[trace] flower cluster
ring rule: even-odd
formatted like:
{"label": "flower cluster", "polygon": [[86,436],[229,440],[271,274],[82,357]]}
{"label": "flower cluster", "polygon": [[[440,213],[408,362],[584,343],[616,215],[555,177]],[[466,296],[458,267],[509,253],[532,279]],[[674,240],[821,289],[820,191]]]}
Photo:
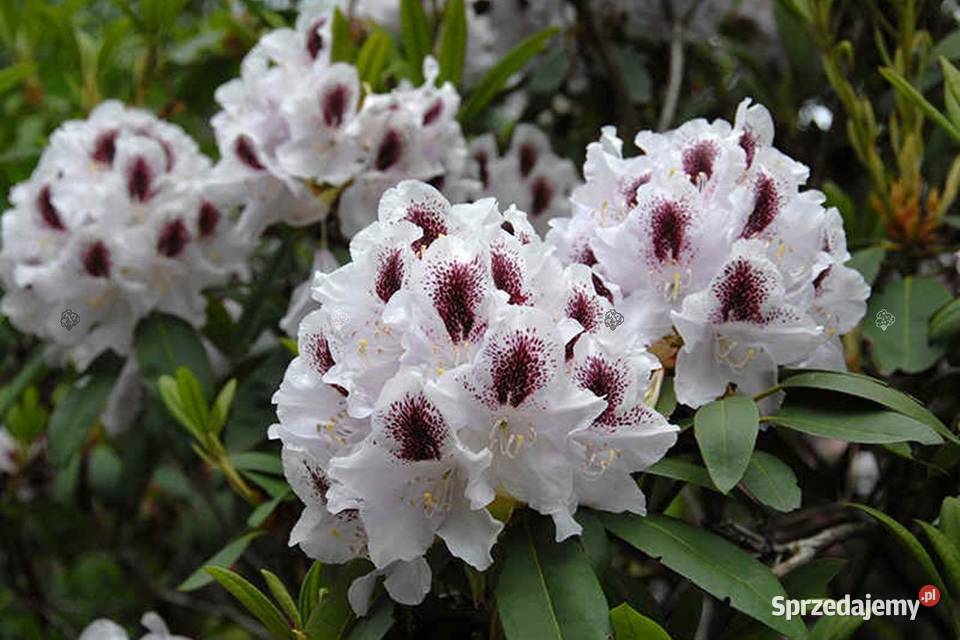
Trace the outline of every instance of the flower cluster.
{"label": "flower cluster", "polygon": [[222,159],[214,171],[224,191],[236,194],[246,205],[240,225],[254,236],[277,221],[300,226],[322,220],[339,193],[338,212],[343,230],[349,237],[369,223],[384,190],[409,177],[429,181],[456,197],[472,184],[463,176],[467,146],[455,117],[461,100],[450,82],[436,88],[437,64],[431,57],[424,61],[425,84],[415,88],[405,81],[387,94],[364,94],[355,66],[330,61],[332,15],[325,2],[303,5],[295,29],[281,28],[265,35],[243,60],[241,77],[224,84],[215,93],[222,110],[212,120]]}
{"label": "flower cluster", "polygon": [[[121,626],[111,620],[104,618],[100,618],[88,625],[81,633],[78,640],[129,640],[130,636]],[[141,625],[147,629],[148,633],[142,636],[139,640],[191,640],[185,636],[175,635],[170,632],[164,620],[157,614],[151,611],[144,614],[141,618]]]}
{"label": "flower cluster", "polygon": [[5,292],[0,308],[17,328],[55,344],[82,369],[104,350],[129,353],[136,321],[155,310],[173,314],[199,325],[204,319],[205,302],[201,290],[243,273],[250,244],[237,230],[230,217],[229,202],[221,201],[209,186],[210,163],[184,131],[147,113],[110,101],[96,108],[87,120],[67,122],[54,133],[31,178],[11,191],[12,208],[3,215],[0,273]]}
{"label": "flower cluster", "polygon": [[285,475],[306,507],[289,540],[313,557],[329,563],[367,556],[377,569],[351,586],[350,597],[355,610],[364,611],[377,576],[384,575],[386,589],[399,603],[418,603],[430,589],[430,570],[423,555],[438,536],[457,557],[482,570],[492,564],[491,551],[502,526],[486,509],[495,498],[520,501],[555,520],[558,540],[581,532],[573,516],[579,504],[615,512],[644,512],[644,497],[629,474],[656,462],[676,440],[676,428],[653,409],[661,374],[657,360],[625,332],[616,333],[603,321],[621,294],[582,264],[564,268],[515,206],[501,213],[492,198],[454,206],[425,182],[405,181],[383,195],[376,221],[352,239],[350,263],[330,273],[317,273],[312,293],[321,306],[301,320],[298,338],[299,354],[289,366],[275,398],[278,418],[269,435],[282,441]]}
{"label": "flower cluster", "polygon": [[481,186],[480,193],[497,197],[499,201],[513,203],[522,210],[527,212],[535,228],[542,233],[547,231],[549,219],[568,212],[568,199],[572,191],[579,183],[576,168],[570,160],[558,158],[553,152],[550,143],[545,133],[534,125],[517,124],[509,148],[503,156],[499,155],[494,134],[486,134],[473,139],[469,146],[468,172]]}
{"label": "flower cluster", "polygon": [[838,335],[851,330],[864,314],[869,288],[859,273],[843,264],[850,258],[839,212],[824,208],[821,192],[803,189],[809,169],[773,148],[773,123],[766,109],[747,100],[738,107],[735,123],[697,119],[667,133],[640,132],[635,141],[645,154],[625,159],[614,128],[604,128],[600,141],[589,146],[584,171],[587,183],[573,192],[573,217],[554,221],[548,237],[567,262],[589,265],[624,292],[622,311],[630,330],[654,343],[667,336],[667,344],[681,344],[676,363],[677,400],[695,408],[722,395],[731,382],[743,393],[754,394],[775,384],[778,365],[845,368]]}

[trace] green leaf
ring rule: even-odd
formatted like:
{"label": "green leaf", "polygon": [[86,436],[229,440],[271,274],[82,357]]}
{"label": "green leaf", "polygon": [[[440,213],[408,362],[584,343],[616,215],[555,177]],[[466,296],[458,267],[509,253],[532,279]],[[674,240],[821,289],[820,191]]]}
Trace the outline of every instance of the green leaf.
{"label": "green leaf", "polygon": [[589,509],[581,507],[574,517],[583,529],[579,541],[591,564],[596,575],[601,576],[609,568],[611,560],[611,552],[609,538],[605,528],[595,512]]}
{"label": "green leaf", "polygon": [[35,66],[32,62],[23,62],[8,66],[0,70],[0,95],[16,87],[26,80],[34,70]]}
{"label": "green leaf", "polygon": [[483,110],[503,89],[510,77],[517,73],[533,58],[544,50],[558,31],[554,26],[543,30],[528,37],[519,43],[485,74],[471,93],[463,107],[461,114],[462,120],[470,120]]}
{"label": "green leaf", "polygon": [[662,477],[689,483],[697,486],[715,491],[720,491],[714,484],[705,468],[695,463],[676,458],[665,457],[645,470],[645,472]]}
{"label": "green leaf", "polygon": [[660,393],[655,406],[656,411],[666,417],[671,416],[677,405],[675,390],[674,377],[664,377],[660,389]]}
{"label": "green leaf", "polygon": [[346,639],[351,640],[381,640],[394,624],[394,602],[388,597],[381,597],[372,611],[358,621],[351,630]]}
{"label": "green leaf", "polygon": [[291,638],[290,628],[278,609],[264,594],[248,581],[237,573],[218,567],[207,567],[206,571],[224,588],[230,593],[275,636],[281,638]]}
{"label": "green leaf", "polygon": [[834,616],[830,617],[825,617],[817,621],[811,633],[811,640],[846,640],[851,637],[865,622],[862,617],[846,616]]}
{"label": "green leaf", "polygon": [[939,521],[939,528],[950,541],[960,548],[960,499],[955,497],[948,496],[944,500],[941,506]]}
{"label": "green leaf", "polygon": [[342,12],[339,7],[335,7],[331,24],[332,39],[330,56],[331,62],[345,62],[352,63],[356,60],[357,54],[357,48],[352,38],[351,27],[350,21]]}
{"label": "green leaf", "polygon": [[653,620],[637,612],[625,602],[610,611],[610,617],[614,632],[615,640],[671,640],[669,634],[658,624]]}
{"label": "green leaf", "polygon": [[[917,373],[930,367],[945,352],[942,346],[928,344],[928,322],[935,311],[950,299],[950,295],[942,284],[932,277],[906,277],[891,282],[880,292],[873,295],[869,301],[868,312],[864,322],[864,334],[873,346],[873,355],[880,372],[886,375],[897,369],[909,373]],[[883,311],[895,317],[893,324],[885,324],[883,320],[886,316]]]}
{"label": "green leaf", "polygon": [[406,59],[408,63],[414,84],[418,85],[423,83],[422,67],[424,58],[430,53],[432,46],[432,37],[429,23],[420,0],[401,0],[400,6],[401,22],[401,36]]}
{"label": "green leaf", "polygon": [[960,439],[920,402],[907,394],[892,387],[884,381],[860,374],[847,372],[825,371],[806,371],[790,375],[779,384],[785,389],[798,388],[818,389],[857,397],[874,402],[927,425],[949,440],[960,445]]}
{"label": "green leaf", "polygon": [[914,535],[904,526],[883,512],[868,506],[860,504],[850,504],[849,506],[863,511],[875,519],[891,533],[905,550],[920,566],[932,584],[938,587],[941,591],[943,600],[948,603],[948,607],[952,610],[952,602],[944,581],[928,553]]}
{"label": "green leaf", "polygon": [[363,560],[356,560],[337,566],[326,565],[321,567],[319,584],[325,591],[324,596],[313,609],[304,629],[310,639],[316,638],[326,640],[339,640],[346,637],[347,631],[355,618],[347,598],[347,592],[354,579],[366,574],[371,570],[370,562]]}
{"label": "green leaf", "polygon": [[137,361],[144,377],[149,383],[153,383],[162,375],[174,375],[179,367],[186,367],[196,377],[205,398],[213,395],[213,374],[205,350],[197,332],[190,324],[179,318],[163,314],[153,314],[139,324],[136,331],[135,344]]}
{"label": "green leaf", "polygon": [[390,36],[385,31],[377,29],[366,40],[360,50],[357,61],[357,72],[362,83],[368,84],[375,89],[384,85],[382,75],[393,50],[393,42]]}
{"label": "green leaf", "polygon": [[729,598],[732,606],[770,627],[792,638],[807,638],[806,628],[800,619],[787,620],[771,614],[771,600],[777,596],[787,597],[783,587],[769,569],[751,556],[724,539],[706,531],[669,517],[650,514],[644,517],[633,514],[602,514],[601,518],[609,531],[631,545],[675,571],[718,599]]}
{"label": "green leaf", "polygon": [[576,540],[569,539],[561,543],[554,542],[554,526],[546,518],[527,516],[508,530],[504,544],[505,559],[496,589],[497,606],[507,640],[522,640],[533,638],[540,640],[606,640],[611,632],[607,604],[602,590],[588,558]]}
{"label": "green leaf", "polygon": [[956,298],[946,304],[936,311],[930,320],[929,327],[929,336],[931,340],[940,341],[960,334],[960,298]]}
{"label": "green leaf", "polygon": [[187,367],[178,367],[176,371],[176,383],[180,403],[184,411],[203,432],[207,431],[209,420],[209,412],[207,404],[207,399],[203,392],[197,379]]}
{"label": "green leaf", "polygon": [[940,112],[915,88],[893,68],[883,66],[879,71],[884,78],[888,80],[902,97],[918,106],[926,115],[956,141],[960,142],[960,130],[951,123],[948,118]]}
{"label": "green leaf", "polygon": [[298,607],[301,614],[301,618],[307,620],[310,618],[312,611],[319,601],[320,579],[320,573],[323,565],[318,561],[314,561],[305,575],[300,587],[298,598]]}
{"label": "green leaf", "polygon": [[769,422],[812,435],[860,443],[875,444],[914,441],[924,444],[938,444],[943,441],[938,434],[927,425],[914,419],[892,411],[825,402],[819,402],[815,405],[797,405],[785,404],[776,415],[765,417]]}
{"label": "green leaf", "polygon": [[652,82],[650,75],[646,67],[646,62],[643,56],[629,46],[615,46],[612,51],[612,57],[621,76],[627,92],[627,96],[633,104],[645,104],[650,102]]}
{"label": "green leaf", "polygon": [[30,386],[25,389],[22,395],[21,401],[13,406],[6,415],[5,426],[10,435],[23,444],[28,444],[34,440],[46,430],[49,414],[46,408],[39,403],[39,395],[36,387]]}
{"label": "green leaf", "polygon": [[273,476],[263,474],[259,472],[243,470],[240,473],[265,491],[272,497],[277,497],[285,494],[289,488],[285,480],[277,478]]}
{"label": "green leaf", "polygon": [[946,581],[952,594],[960,594],[960,549],[938,529],[932,525],[920,520],[916,520],[932,543],[933,547],[940,559],[946,575]]}
{"label": "green leaf", "polygon": [[950,120],[955,127],[960,127],[960,71],[948,61],[945,57],[941,56],[939,59],[943,73],[944,79],[944,91],[945,103]]}
{"label": "green leaf", "polygon": [[229,455],[229,459],[234,467],[240,471],[256,471],[279,476],[283,474],[282,462],[277,454],[255,451],[250,452],[234,453]]}
{"label": "green leaf", "polygon": [[262,503],[255,508],[251,513],[246,522],[247,526],[253,528],[259,527],[274,511],[280,503],[288,499],[292,496],[292,491],[289,491],[275,496],[268,501]]}
{"label": "green leaf", "polygon": [[4,417],[27,387],[37,381],[46,371],[45,356],[46,347],[38,345],[32,352],[12,381],[0,390],[0,420]]}
{"label": "green leaf", "polygon": [[280,578],[275,574],[266,569],[261,569],[261,573],[272,595],[283,611],[296,628],[302,627],[302,623],[300,615],[296,605],[287,589]]}
{"label": "green leaf", "polygon": [[212,581],[212,577],[204,570],[208,567],[229,567],[237,561],[248,547],[251,541],[264,534],[264,531],[251,531],[233,540],[206,561],[176,588],[180,591],[192,591],[207,585]]}
{"label": "green leaf", "polygon": [[108,399],[110,392],[118,378],[122,363],[120,359],[109,353],[102,356],[90,367],[89,372],[78,379],[54,408],[50,420],[48,432],[50,460],[56,466],[60,467],[64,466],[85,441],[91,429],[98,419]]}
{"label": "green leaf", "polygon": [[856,269],[863,277],[867,284],[872,286],[875,281],[886,256],[886,250],[881,247],[869,247],[857,251],[853,253],[851,258],[846,264],[846,266]]}
{"label": "green leaf", "polygon": [[171,376],[163,375],[157,380],[157,386],[161,398],[169,413],[195,438],[199,441],[203,442],[203,425],[197,423],[194,417],[188,411],[184,405],[180,397],[180,393],[175,380]]}
{"label": "green leaf", "polygon": [[444,6],[438,54],[439,72],[438,83],[449,81],[455,86],[460,86],[465,61],[467,38],[467,26],[464,0],[448,0]]}
{"label": "green leaf", "polygon": [[790,467],[773,455],[760,451],[755,451],[750,461],[742,481],[743,487],[760,502],[782,512],[788,512],[799,508],[801,501],[801,492],[796,476]]}
{"label": "green leaf", "polygon": [[225,423],[236,392],[237,382],[235,378],[231,378],[223,387],[215,400],[208,424],[208,430],[215,436],[219,436]]}
{"label": "green leaf", "polygon": [[695,436],[705,464],[714,484],[721,492],[726,493],[739,482],[749,463],[754,447],[759,427],[759,415],[757,407],[752,399],[741,396],[735,396],[708,403],[697,411],[694,422]]}

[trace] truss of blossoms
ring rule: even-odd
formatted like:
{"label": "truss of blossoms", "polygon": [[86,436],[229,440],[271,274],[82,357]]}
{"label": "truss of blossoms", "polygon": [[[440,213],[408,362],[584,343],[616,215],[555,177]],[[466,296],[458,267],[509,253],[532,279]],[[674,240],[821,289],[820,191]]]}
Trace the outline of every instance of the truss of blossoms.
{"label": "truss of blossoms", "polygon": [[418,604],[430,589],[430,570],[423,556],[437,535],[452,553],[481,571],[492,563],[491,550],[503,525],[485,509],[496,497],[521,501],[555,520],[557,541],[581,531],[573,516],[579,504],[615,512],[644,513],[644,498],[629,474],[656,462],[676,440],[676,428],[649,406],[656,398],[658,362],[638,344],[613,343],[602,318],[620,295],[580,264],[562,268],[522,213],[513,207],[502,213],[492,198],[454,206],[428,184],[408,181],[387,192],[380,202],[378,219],[351,241],[351,263],[330,273],[318,273],[312,295],[322,305],[299,323],[299,356],[290,364],[275,400],[279,422],[269,432],[284,443],[284,471],[306,507],[289,540],[322,562],[342,562],[357,556],[369,557],[377,570],[351,586],[351,603],[358,612],[365,612],[376,575],[385,575],[385,587],[396,601]]}
{"label": "truss of blossoms", "polygon": [[644,154],[623,158],[622,143],[611,126],[604,129],[601,139],[589,146],[584,171],[586,183],[572,193],[572,217],[553,221],[548,238],[568,263],[586,264],[622,290],[625,300],[620,308],[632,330],[651,345],[660,341],[676,353],[676,390],[678,401],[696,408],[724,394],[729,383],[751,396],[777,384],[777,367],[788,365],[845,370],[839,336],[855,327],[864,315],[870,290],[860,273],[844,264],[850,258],[839,212],[823,207],[823,193],[803,189],[809,170],[773,147],[773,123],[766,109],[745,99],[737,111],[735,122],[694,120],[666,133],[640,132],[635,141]]}

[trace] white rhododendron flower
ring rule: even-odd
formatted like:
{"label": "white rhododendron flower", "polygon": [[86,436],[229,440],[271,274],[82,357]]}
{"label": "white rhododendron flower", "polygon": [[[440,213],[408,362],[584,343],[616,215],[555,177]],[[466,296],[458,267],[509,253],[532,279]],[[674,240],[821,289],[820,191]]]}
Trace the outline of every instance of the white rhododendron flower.
{"label": "white rhododendron flower", "polygon": [[564,267],[515,206],[502,213],[493,198],[454,206],[426,182],[406,181],[383,194],[375,222],[353,237],[350,262],[332,273],[316,273],[312,296],[321,307],[305,316],[299,326],[299,350],[274,397],[279,421],[268,432],[282,441],[285,473],[305,507],[289,541],[325,563],[368,557],[376,570],[353,585],[350,603],[364,612],[377,577],[384,576],[387,591],[397,602],[418,603],[430,589],[430,573],[423,556],[437,538],[455,555],[481,571],[492,564],[491,551],[503,526],[486,509],[497,496],[522,502],[555,520],[558,540],[581,532],[573,516],[579,504],[615,512],[644,513],[644,498],[629,475],[659,460],[676,440],[677,428],[649,407],[655,401],[658,361],[627,333],[614,334],[604,318],[622,298],[618,289],[581,264]]}
{"label": "white rhododendron flower", "polygon": [[108,348],[123,355],[129,353],[135,324],[152,310],[173,314],[199,326],[205,320],[203,288],[226,283],[232,276],[244,274],[249,243],[239,234],[231,218],[231,210],[210,188],[210,166],[191,138],[178,127],[161,121],[152,115],[109,100],[95,109],[87,120],[68,122],[54,132],[31,178],[12,189],[12,208],[3,215],[0,273],[5,292],[0,308],[17,328],[55,344],[82,369]]}
{"label": "white rhododendron flower", "polygon": [[515,203],[518,208],[526,212],[536,229],[542,233],[548,229],[547,221],[554,217],[568,213],[568,199],[573,189],[580,184],[575,165],[569,160],[560,158],[554,154],[546,134],[534,125],[518,124],[512,136],[510,147],[504,155],[500,156],[493,134],[486,134],[471,141],[469,153],[469,169],[471,176],[478,181],[481,187],[480,194],[497,197],[500,202]]}
{"label": "white rhododendron flower", "polygon": [[[130,636],[120,625],[106,618],[102,618],[94,621],[81,632],[78,640],[129,640]],[[140,640],[191,640],[184,636],[171,634],[164,620],[157,614],[151,611],[144,614],[141,618],[141,625],[149,631],[145,635],[140,636]]]}
{"label": "white rhododendron flower", "polygon": [[355,66],[330,62],[332,3],[304,2],[295,29],[279,29],[266,34],[244,59],[240,76],[218,88],[215,96],[222,109],[212,120],[222,159],[214,170],[220,188],[246,205],[240,225],[254,237],[278,221],[300,227],[324,219],[339,193],[338,213],[345,234],[352,235],[368,224],[383,192],[404,178],[427,180],[457,198],[475,184],[465,177],[466,144],[456,117],[461,99],[449,81],[437,88],[438,65],[432,57],[424,61],[424,83],[417,88],[404,81],[387,94],[364,94]]}
{"label": "white rhododendron flower", "polygon": [[587,264],[606,280],[617,285],[625,298],[619,308],[628,327],[650,344],[677,334],[667,342],[681,343],[676,366],[677,400],[695,408],[721,396],[732,382],[741,393],[754,394],[776,384],[778,366],[785,365],[845,369],[838,336],[852,329],[864,315],[869,288],[858,272],[844,265],[849,258],[840,213],[823,207],[823,193],[803,189],[809,170],[773,147],[773,123],[766,109],[745,99],[737,111],[735,122],[694,120],[666,133],[640,132],[635,142],[645,153],[629,159],[622,156],[622,144],[612,127],[604,127],[600,140],[588,146],[584,174],[587,182],[572,193],[573,216],[554,220],[548,238],[566,262]]}

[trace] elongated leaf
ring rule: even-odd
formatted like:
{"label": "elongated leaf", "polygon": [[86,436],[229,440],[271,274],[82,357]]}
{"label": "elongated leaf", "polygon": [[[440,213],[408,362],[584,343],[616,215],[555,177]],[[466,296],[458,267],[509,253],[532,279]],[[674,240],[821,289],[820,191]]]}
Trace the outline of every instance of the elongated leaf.
{"label": "elongated leaf", "polygon": [[818,620],[813,629],[811,635],[811,640],[846,640],[851,637],[865,622],[862,617],[846,616],[833,616],[822,618]]}
{"label": "elongated leaf", "polygon": [[149,383],[153,383],[162,375],[175,375],[177,368],[182,366],[188,368],[196,378],[205,397],[213,397],[213,374],[205,350],[197,332],[190,324],[179,318],[162,314],[154,314],[142,321],[137,328],[135,342],[137,361],[144,377]]}
{"label": "elongated leaf", "polygon": [[791,468],[773,455],[760,451],[755,451],[750,461],[742,481],[743,487],[760,502],[779,511],[788,512],[799,508],[801,501],[801,492],[796,476]]}
{"label": "elongated leaf", "polygon": [[835,403],[820,403],[816,406],[785,404],[776,415],[766,418],[772,423],[812,435],[860,443],[875,444],[915,441],[924,444],[938,444],[943,441],[936,432],[925,424],[907,416],[892,411],[854,406],[845,406]]}
{"label": "elongated leaf", "polygon": [[37,345],[31,353],[27,360],[19,371],[9,383],[0,392],[0,421],[4,417],[26,388],[40,378],[46,370],[45,361],[46,347]]}
{"label": "elongated leaf", "polygon": [[185,411],[202,430],[206,431],[209,421],[209,412],[206,398],[197,379],[187,367],[178,367],[176,371],[176,380],[180,403]]}
{"label": "elongated leaf", "polygon": [[284,501],[290,499],[293,492],[289,490],[286,492],[273,497],[269,500],[257,506],[251,513],[246,522],[247,526],[253,528],[259,527],[276,509],[279,504]]}
{"label": "elongated leaf", "polygon": [[401,20],[401,34],[404,50],[414,84],[420,85],[423,81],[422,68],[424,58],[430,53],[432,46],[432,37],[429,23],[420,0],[401,0],[400,6]]}
{"label": "elongated leaf", "polygon": [[103,409],[120,372],[122,361],[111,354],[104,354],[90,368],[88,373],[80,377],[53,409],[48,430],[50,459],[53,464],[60,467],[64,466],[85,441]]}
{"label": "elongated leaf", "polygon": [[289,489],[285,480],[258,472],[244,470],[240,472],[242,476],[251,481],[268,493],[272,497],[277,497],[285,494]]}
{"label": "elongated leaf", "polygon": [[960,331],[960,298],[956,298],[937,310],[931,318],[929,325],[929,334],[931,340],[943,340],[957,335]]}
{"label": "elongated leaf", "polygon": [[920,542],[907,528],[883,512],[868,506],[860,504],[850,504],[849,506],[863,511],[875,519],[895,537],[897,541],[920,566],[932,584],[940,589],[943,600],[948,603],[949,609],[953,607],[946,584],[931,558]]}
{"label": "elongated leaf", "polygon": [[826,371],[807,371],[791,375],[781,382],[781,386],[787,389],[794,388],[804,388],[819,389],[859,397],[876,403],[928,425],[941,435],[960,445],[960,438],[952,432],[930,411],[916,399],[892,387],[883,381],[860,374],[844,372]]}
{"label": "elongated leaf", "polygon": [[941,506],[939,522],[939,528],[950,541],[960,548],[960,499],[953,497],[946,497]]}
{"label": "elongated leaf", "polygon": [[756,404],[749,397],[735,396],[713,402],[700,408],[695,415],[695,435],[704,461],[711,478],[716,486],[721,492],[726,493],[739,482],[749,463],[754,447],[759,427],[759,416]]}
{"label": "elongated leaf", "polygon": [[213,435],[217,436],[221,433],[226,420],[236,392],[237,384],[236,379],[230,379],[223,387],[215,400],[208,424],[208,429]]}
{"label": "elongated leaf", "polygon": [[916,520],[930,540],[941,561],[951,594],[960,594],[960,549],[943,534],[939,529],[928,523]]}
{"label": "elongated leaf", "polygon": [[585,553],[576,541],[571,539],[557,544],[553,539],[553,524],[544,518],[530,517],[514,525],[507,534],[505,542],[505,561],[496,589],[497,605],[506,638],[510,640],[525,640],[531,638],[542,640],[605,640],[611,632],[607,604],[598,580]]}
{"label": "elongated leaf", "polygon": [[357,57],[357,48],[352,38],[350,21],[342,12],[339,7],[335,7],[332,20],[331,31],[332,38],[330,58],[332,62],[343,62],[354,63]]}
{"label": "elongated leaf", "polygon": [[893,68],[884,67],[880,69],[881,75],[891,83],[899,94],[920,108],[926,115],[946,132],[956,141],[960,142],[960,130],[951,123],[948,118],[940,112],[915,88]]}
{"label": "elongated leaf", "polygon": [[233,540],[210,558],[199,568],[180,584],[177,589],[181,591],[191,591],[202,587],[212,582],[212,577],[204,570],[208,567],[229,567],[239,559],[252,541],[266,532],[260,531],[251,531]]}
{"label": "elongated leaf", "polygon": [[393,49],[393,43],[389,35],[384,30],[376,30],[365,41],[359,52],[357,60],[357,71],[361,82],[366,83],[375,89],[382,86],[382,75]]}
{"label": "elongated leaf", "polygon": [[669,634],[658,624],[653,620],[637,612],[625,602],[610,611],[610,617],[614,632],[615,640],[671,640]]}
{"label": "elongated leaf", "polygon": [[9,90],[21,84],[32,72],[35,65],[31,62],[22,62],[0,69],[0,94],[4,93]]}
{"label": "elongated leaf", "polygon": [[229,592],[277,638],[291,638],[290,628],[278,609],[266,596],[247,580],[238,574],[227,569],[216,567],[207,567],[206,571],[222,586]]}
{"label": "elongated leaf", "polygon": [[371,612],[357,622],[350,631],[347,640],[381,640],[394,624],[394,602],[388,597],[382,596]]}
{"label": "elongated leaf", "polygon": [[465,61],[467,38],[467,26],[464,0],[449,0],[444,7],[438,55],[439,71],[438,83],[449,81],[456,86],[460,85]]}
{"label": "elongated leaf", "polygon": [[668,418],[673,413],[676,408],[677,404],[674,381],[674,377],[665,377],[662,383],[659,396],[655,406],[655,410]]}
{"label": "elongated leaf", "polygon": [[325,640],[340,640],[346,637],[347,632],[355,617],[348,601],[347,592],[354,579],[366,574],[373,568],[366,560],[355,560],[346,564],[335,566],[325,565],[319,571],[319,586],[326,590],[324,596],[313,609],[304,629],[309,638],[321,638]]}
{"label": "elongated leaf", "polygon": [[960,127],[960,72],[942,55],[939,59],[944,79],[944,97],[948,115],[952,124],[956,127]]}
{"label": "elongated leaf", "polygon": [[944,346],[928,343],[928,324],[934,312],[950,299],[950,295],[942,284],[932,277],[906,277],[888,283],[883,290],[871,296],[864,324],[864,335],[872,343],[874,359],[881,373],[886,374],[898,369],[908,373],[917,373],[930,367],[944,352]]}
{"label": "elongated leaf", "polygon": [[577,512],[575,517],[577,521],[583,528],[579,541],[591,564],[596,575],[601,576],[610,567],[611,553],[609,538],[605,528],[594,511],[581,507]]}
{"label": "elongated leaf", "polygon": [[642,517],[632,514],[602,514],[601,519],[610,532],[675,571],[718,599],[729,598],[732,606],[770,627],[792,638],[807,638],[807,631],[800,619],[789,620],[771,614],[771,601],[775,596],[787,597],[783,587],[769,569],[751,556],[722,538],[673,518],[652,514]]}
{"label": "elongated leaf", "polygon": [[264,452],[254,451],[249,452],[235,453],[229,455],[230,461],[237,470],[244,471],[254,471],[277,475],[283,475],[282,463],[278,455]]}
{"label": "elongated leaf", "polygon": [[665,457],[645,470],[646,473],[681,481],[715,491],[720,491],[714,484],[705,468],[692,462],[675,458]]}
{"label": "elongated leaf", "polygon": [[261,573],[269,589],[275,600],[280,606],[287,619],[293,623],[295,627],[300,628],[302,623],[298,609],[289,592],[279,577],[275,574],[265,569],[261,569]]}
{"label": "elongated leaf", "polygon": [[875,281],[886,256],[886,251],[881,247],[869,247],[855,252],[846,265],[860,272],[867,284],[872,286]]}
{"label": "elongated leaf", "polygon": [[320,576],[322,565],[319,561],[314,561],[307,572],[301,584],[298,596],[298,606],[302,619],[309,619],[313,609],[319,600]]}
{"label": "elongated leaf", "polygon": [[199,441],[203,442],[203,424],[199,423],[195,416],[190,413],[181,399],[179,390],[175,380],[172,376],[162,375],[157,382],[157,386],[161,398],[168,412],[192,435]]}
{"label": "elongated leaf", "polygon": [[461,114],[462,120],[468,120],[474,117],[502,91],[510,77],[517,73],[533,58],[544,50],[558,31],[556,27],[551,27],[534,34],[525,39],[517,45],[486,73],[471,93],[462,110]]}

